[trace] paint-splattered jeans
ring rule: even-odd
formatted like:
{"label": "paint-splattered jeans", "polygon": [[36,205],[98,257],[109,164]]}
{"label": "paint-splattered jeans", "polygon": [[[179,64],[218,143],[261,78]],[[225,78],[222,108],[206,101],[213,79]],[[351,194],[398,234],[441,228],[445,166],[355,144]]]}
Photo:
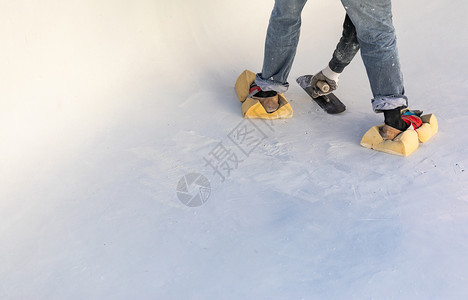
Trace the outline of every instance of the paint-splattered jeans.
{"label": "paint-splattered jeans", "polygon": [[[329,65],[333,71],[340,73],[351,60],[360,48],[363,61],[365,65],[373,96],[372,103],[374,111],[378,112],[403,106],[407,106],[407,99],[404,95],[404,87],[397,48],[395,31],[392,23],[391,0],[341,0],[347,14],[343,28],[343,35],[338,44]],[[288,89],[289,85],[287,81],[296,52],[298,43],[301,24],[301,12],[307,0],[276,0],[270,19],[266,38],[264,60],[262,72],[258,74],[255,81],[262,90],[272,90],[282,93]]]}

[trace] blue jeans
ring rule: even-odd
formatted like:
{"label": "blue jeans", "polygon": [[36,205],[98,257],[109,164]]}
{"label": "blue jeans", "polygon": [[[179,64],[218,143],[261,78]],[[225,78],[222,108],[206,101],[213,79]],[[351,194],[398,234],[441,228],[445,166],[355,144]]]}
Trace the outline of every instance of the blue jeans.
{"label": "blue jeans", "polygon": [[[341,0],[348,16],[355,28],[355,34],[361,50],[361,54],[367,73],[373,95],[372,103],[374,111],[379,112],[400,107],[407,106],[407,99],[404,95],[404,87],[397,48],[395,31],[392,23],[391,0]],[[276,0],[270,19],[266,39],[263,68],[261,73],[257,74],[256,83],[263,91],[273,90],[283,94],[289,87],[287,80],[295,56],[300,34],[301,20],[301,12],[307,0]],[[352,53],[344,56],[352,58],[359,47],[347,47]],[[335,55],[340,53],[339,49],[342,38],[335,51],[331,62],[338,59]]]}

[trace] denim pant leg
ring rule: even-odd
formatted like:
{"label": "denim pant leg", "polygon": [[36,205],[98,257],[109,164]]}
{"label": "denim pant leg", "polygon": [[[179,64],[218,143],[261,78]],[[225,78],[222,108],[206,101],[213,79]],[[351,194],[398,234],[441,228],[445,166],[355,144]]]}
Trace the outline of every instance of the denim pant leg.
{"label": "denim pant leg", "polygon": [[280,93],[285,92],[289,86],[287,79],[295,56],[300,34],[301,18],[301,12],[307,0],[276,0],[270,19],[266,37],[264,59],[262,73],[257,74],[255,81],[260,88],[265,91],[273,90]]}
{"label": "denim pant leg", "polygon": [[359,50],[360,48],[355,27],[348,15],[346,15],[343,25],[342,37],[340,39],[337,45],[330,61],[328,65],[331,70],[337,73],[342,73],[346,66],[348,66]]}
{"label": "denim pant leg", "polygon": [[341,0],[346,11],[356,28],[359,44],[361,48],[361,55],[366,68],[373,95],[372,103],[374,111],[379,112],[404,106],[407,106],[407,99],[404,95],[404,88],[397,47],[395,31],[392,20],[391,0]]}

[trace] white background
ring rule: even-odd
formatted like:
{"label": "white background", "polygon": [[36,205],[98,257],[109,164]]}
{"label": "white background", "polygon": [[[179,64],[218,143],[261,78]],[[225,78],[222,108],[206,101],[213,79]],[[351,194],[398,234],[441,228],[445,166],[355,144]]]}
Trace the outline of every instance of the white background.
{"label": "white background", "polygon": [[[236,78],[245,68],[260,72],[266,28],[273,1],[148,1],[20,1],[0,1],[0,299],[466,299],[468,295],[468,215],[467,95],[468,3],[464,0],[435,2],[394,0],[394,19],[410,107],[437,114],[440,132],[407,159],[362,148],[358,142],[368,128],[381,123],[384,116],[372,113],[370,102],[371,94],[362,61],[358,55],[341,77],[337,94],[348,107],[346,113],[336,116],[324,114],[295,83],[296,76],[316,72],[325,67],[339,38],[345,12],[339,1],[309,1],[304,10],[301,41],[290,77],[291,87],[286,95],[294,110],[294,119],[274,121],[271,128],[261,121],[254,122],[268,137],[222,182],[203,161],[219,142],[229,146],[228,133],[243,120],[233,86]],[[209,201],[199,208],[188,208],[178,200],[175,192],[178,180],[189,172],[199,172],[210,179],[212,189]]]}

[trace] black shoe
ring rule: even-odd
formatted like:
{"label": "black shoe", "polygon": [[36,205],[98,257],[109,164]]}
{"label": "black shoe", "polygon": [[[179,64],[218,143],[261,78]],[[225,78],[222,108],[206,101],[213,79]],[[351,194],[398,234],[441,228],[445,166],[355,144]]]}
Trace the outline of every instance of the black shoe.
{"label": "black shoe", "polygon": [[262,105],[267,113],[271,113],[279,109],[279,98],[276,91],[263,91],[254,83],[251,84],[249,92],[250,93],[248,97],[252,97],[258,99],[258,100]]}
{"label": "black shoe", "polygon": [[250,86],[249,94],[250,96],[254,96],[258,98],[266,98],[273,97],[277,95],[277,92],[275,91],[263,91],[254,81]]}
{"label": "black shoe", "polygon": [[384,115],[384,123],[389,126],[401,131],[405,131],[409,126],[402,118],[402,110],[405,107],[401,107],[396,109],[388,110],[383,111]]}

